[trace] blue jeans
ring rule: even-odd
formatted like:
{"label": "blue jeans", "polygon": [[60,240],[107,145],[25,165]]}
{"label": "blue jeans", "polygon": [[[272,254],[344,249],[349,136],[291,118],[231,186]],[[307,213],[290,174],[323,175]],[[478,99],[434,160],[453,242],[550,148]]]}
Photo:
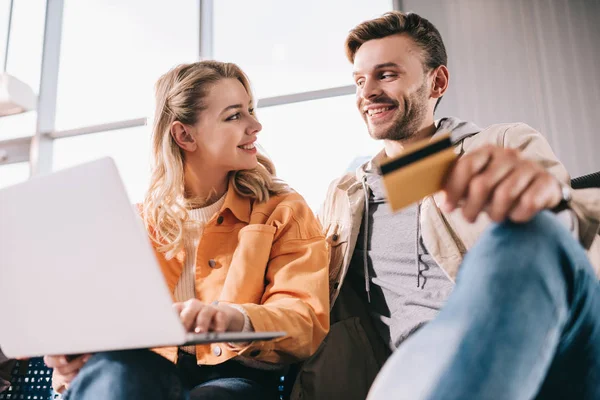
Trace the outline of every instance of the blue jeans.
{"label": "blue jeans", "polygon": [[[176,366],[168,360],[149,350],[122,351],[99,353],[92,356],[79,373],[64,396],[65,400],[109,399],[114,400],[193,400],[197,399],[208,400],[260,400],[277,398],[277,388],[276,383],[271,387],[265,387],[264,382],[243,377],[228,376],[214,377],[212,373],[210,379],[202,381],[198,378],[200,383],[189,385],[189,372],[196,373],[195,371],[182,370],[180,365]],[[233,369],[238,370],[238,366],[234,365]],[[203,369],[194,365],[193,368]]]}
{"label": "blue jeans", "polygon": [[372,386],[368,399],[442,399],[446,400],[465,399],[523,400],[528,399],[600,399],[600,286],[584,251],[567,230],[548,212],[543,212],[526,224],[503,223],[495,225],[485,233],[464,260],[454,291],[437,317],[417,332],[397,349],[387,362]]}

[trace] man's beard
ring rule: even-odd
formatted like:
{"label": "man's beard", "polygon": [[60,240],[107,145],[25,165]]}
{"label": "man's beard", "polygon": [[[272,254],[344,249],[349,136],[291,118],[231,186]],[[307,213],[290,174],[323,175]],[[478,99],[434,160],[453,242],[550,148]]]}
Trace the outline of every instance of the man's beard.
{"label": "man's beard", "polygon": [[[427,115],[427,97],[428,85],[426,79],[420,88],[410,96],[404,100],[403,114],[393,121],[391,127],[385,130],[377,132],[376,129],[369,129],[371,135],[374,139],[381,140],[385,140],[404,141],[412,137],[417,135],[418,131]],[[397,103],[389,99],[381,99],[386,103]]]}

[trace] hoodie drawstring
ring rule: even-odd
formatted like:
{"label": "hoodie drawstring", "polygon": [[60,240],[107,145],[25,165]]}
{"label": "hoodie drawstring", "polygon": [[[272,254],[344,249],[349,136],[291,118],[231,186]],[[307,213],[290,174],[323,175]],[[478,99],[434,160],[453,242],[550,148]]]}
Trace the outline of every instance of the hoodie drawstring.
{"label": "hoodie drawstring", "polygon": [[367,300],[370,304],[370,280],[368,268],[368,245],[369,225],[368,227],[369,219],[369,194],[367,184],[367,178],[365,174],[362,179],[362,184],[364,193],[365,201],[364,219],[363,242],[364,249],[363,254],[363,258],[365,281],[365,288],[367,296]]}
{"label": "hoodie drawstring", "polygon": [[[419,250],[420,230],[420,222],[421,204],[420,200],[417,205],[416,220],[416,238],[415,255],[415,259],[417,274],[417,288],[424,288],[427,280],[427,276],[423,275],[423,270],[421,270],[421,263]],[[423,284],[421,287],[420,280],[421,277],[423,277]]]}
{"label": "hoodie drawstring", "polygon": [[[364,217],[363,226],[364,224],[363,235],[363,261],[365,284],[365,289],[368,301],[370,304],[370,280],[368,266],[368,246],[369,224],[369,189],[367,185],[367,176],[363,176],[361,181],[364,193],[365,202]],[[428,278],[422,272],[429,268],[421,269],[421,257],[419,245],[420,235],[420,224],[421,204],[420,200],[417,204],[416,219],[415,259],[415,263],[417,276],[417,288],[424,288]],[[421,286],[421,278],[423,278],[423,282]]]}

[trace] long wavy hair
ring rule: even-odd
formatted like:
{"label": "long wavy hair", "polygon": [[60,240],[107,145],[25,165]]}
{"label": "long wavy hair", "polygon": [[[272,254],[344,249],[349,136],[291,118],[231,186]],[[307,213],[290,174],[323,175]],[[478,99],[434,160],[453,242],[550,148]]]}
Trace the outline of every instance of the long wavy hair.
{"label": "long wavy hair", "polygon": [[[207,108],[206,97],[214,84],[223,79],[232,78],[240,81],[254,102],[249,81],[243,71],[236,64],[214,61],[201,61],[196,63],[179,65],[160,77],[156,84],[156,107],[152,135],[152,171],[150,185],[143,203],[143,215],[146,228],[153,233],[151,237],[158,245],[158,250],[166,254],[166,258],[171,258],[183,248],[184,226],[188,218],[188,210],[206,204],[207,199],[190,198],[186,194],[184,183],[184,167],[185,155],[171,135],[170,129],[173,122],[178,121],[187,125],[194,125],[202,115],[202,111]],[[277,178],[272,161],[265,155],[258,152],[258,164],[254,169],[233,171],[228,175],[235,191],[239,194],[259,202],[266,202],[271,196],[284,193],[290,190],[284,182]]]}

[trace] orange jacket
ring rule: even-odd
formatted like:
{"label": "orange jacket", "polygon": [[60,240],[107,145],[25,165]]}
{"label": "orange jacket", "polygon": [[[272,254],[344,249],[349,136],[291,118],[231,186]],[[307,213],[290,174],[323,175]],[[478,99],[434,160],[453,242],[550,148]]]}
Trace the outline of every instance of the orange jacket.
{"label": "orange jacket", "polygon": [[[196,254],[196,297],[205,304],[217,300],[221,302],[239,304],[245,309],[256,331],[286,331],[288,336],[270,341],[254,342],[244,347],[236,347],[223,343],[196,346],[198,364],[218,364],[238,355],[250,357],[260,361],[275,363],[287,363],[305,359],[315,352],[329,330],[328,250],[321,226],[303,198],[295,192],[271,198],[268,202],[260,204],[237,194],[230,184],[222,209],[205,225]],[[171,294],[173,292],[183,270],[184,251],[170,260],[154,249]],[[154,350],[174,362],[177,356],[177,348],[162,348]]]}

